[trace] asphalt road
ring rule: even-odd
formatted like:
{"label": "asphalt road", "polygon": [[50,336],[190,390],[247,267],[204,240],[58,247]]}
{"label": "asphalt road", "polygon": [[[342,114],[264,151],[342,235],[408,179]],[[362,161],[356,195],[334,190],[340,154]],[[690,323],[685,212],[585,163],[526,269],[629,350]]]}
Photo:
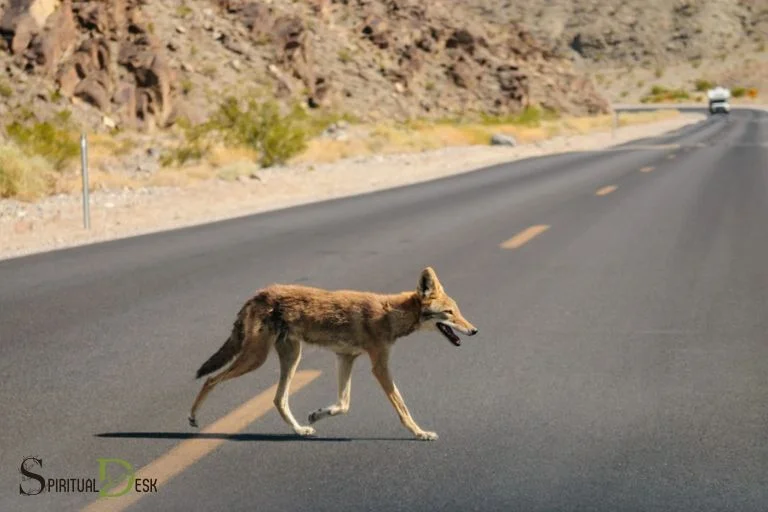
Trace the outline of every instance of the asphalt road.
{"label": "asphalt road", "polygon": [[[98,477],[97,458],[121,458],[139,469],[177,447],[151,477],[171,476],[156,492],[143,495],[126,510],[387,511],[391,510],[672,511],[766,510],[768,495],[768,113],[736,110],[729,118],[711,118],[671,134],[609,150],[536,158],[419,185],[208,225],[0,262],[0,450],[2,454],[0,510],[76,510],[97,500],[94,494],[60,492],[21,497],[18,488],[37,489],[36,481],[23,481],[19,466],[26,455],[41,458],[44,478]],[[276,281],[389,292],[415,288],[420,269],[431,264],[479,333],[457,349],[437,334],[416,334],[397,343],[392,364],[396,382],[418,424],[441,435],[436,443],[413,441],[370,374],[370,362],[360,359],[353,371],[351,413],[317,423],[318,439],[298,441],[272,408],[240,430],[205,436],[187,426],[187,412],[200,386],[193,372],[225,340],[237,309],[255,289]],[[274,385],[279,371],[274,354],[261,370],[216,388],[198,415],[203,429]],[[298,418],[335,400],[335,356],[306,349],[300,369],[323,372],[291,397],[291,407]],[[548,228],[516,248],[503,249],[501,243],[539,224]]]}

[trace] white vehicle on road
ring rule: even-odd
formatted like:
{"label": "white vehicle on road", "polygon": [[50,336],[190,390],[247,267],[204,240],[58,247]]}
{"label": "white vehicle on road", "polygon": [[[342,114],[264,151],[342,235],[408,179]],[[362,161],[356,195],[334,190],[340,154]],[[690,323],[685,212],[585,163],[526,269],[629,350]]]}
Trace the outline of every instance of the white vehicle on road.
{"label": "white vehicle on road", "polygon": [[708,91],[707,94],[709,102],[709,110],[710,114],[722,113],[727,114],[732,110],[728,101],[731,96],[731,92],[729,89],[718,86]]}

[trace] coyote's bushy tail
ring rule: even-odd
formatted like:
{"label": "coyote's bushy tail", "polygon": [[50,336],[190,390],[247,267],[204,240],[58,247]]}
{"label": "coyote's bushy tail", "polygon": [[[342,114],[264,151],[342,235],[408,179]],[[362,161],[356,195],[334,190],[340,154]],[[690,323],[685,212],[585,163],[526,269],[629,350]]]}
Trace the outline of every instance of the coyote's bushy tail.
{"label": "coyote's bushy tail", "polygon": [[221,368],[237,355],[240,351],[242,347],[245,334],[245,317],[248,311],[248,304],[245,304],[239,313],[229,337],[223,345],[206,361],[201,366],[196,373],[196,378],[200,378]]}

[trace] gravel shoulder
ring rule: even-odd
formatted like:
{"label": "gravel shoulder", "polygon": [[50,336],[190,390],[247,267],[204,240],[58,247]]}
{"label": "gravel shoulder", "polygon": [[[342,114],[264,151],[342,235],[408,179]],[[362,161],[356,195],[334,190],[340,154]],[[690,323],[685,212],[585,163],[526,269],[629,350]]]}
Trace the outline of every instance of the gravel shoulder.
{"label": "gravel shoulder", "polygon": [[491,165],[532,157],[564,152],[601,150],[636,139],[654,136],[703,120],[704,115],[684,114],[674,119],[618,128],[614,138],[610,131],[575,136],[557,137],[543,142],[512,147],[488,146],[454,147],[420,153],[383,155],[343,160],[331,164],[311,165],[305,164],[259,171],[257,179],[247,179],[229,182],[219,180],[202,182],[183,188],[155,188],[91,193],[91,229],[84,229],[82,218],[82,197],[60,195],[34,203],[0,200],[0,260],[8,258],[211,222],[313,202],[359,194],[478,170]]}

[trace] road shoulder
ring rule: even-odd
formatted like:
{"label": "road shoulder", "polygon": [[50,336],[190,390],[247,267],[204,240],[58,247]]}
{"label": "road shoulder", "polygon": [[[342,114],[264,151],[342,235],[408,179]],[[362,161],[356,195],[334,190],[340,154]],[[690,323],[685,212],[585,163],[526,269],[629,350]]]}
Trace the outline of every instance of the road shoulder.
{"label": "road shoulder", "polygon": [[196,225],[330,199],[345,197],[479,170],[485,167],[527,158],[574,151],[597,151],[638,139],[656,136],[701,121],[705,116],[698,114],[685,114],[674,119],[639,125],[620,127],[614,135],[609,131],[582,135],[557,137],[543,142],[512,147],[488,146],[454,147],[419,153],[383,155],[345,160],[323,165],[301,165],[265,170],[258,178],[229,182],[220,181],[206,182],[186,188],[153,188],[119,192],[96,192],[91,195],[91,230],[82,227],[82,199],[77,196],[57,196],[32,204],[0,200],[0,260],[8,258]]}

